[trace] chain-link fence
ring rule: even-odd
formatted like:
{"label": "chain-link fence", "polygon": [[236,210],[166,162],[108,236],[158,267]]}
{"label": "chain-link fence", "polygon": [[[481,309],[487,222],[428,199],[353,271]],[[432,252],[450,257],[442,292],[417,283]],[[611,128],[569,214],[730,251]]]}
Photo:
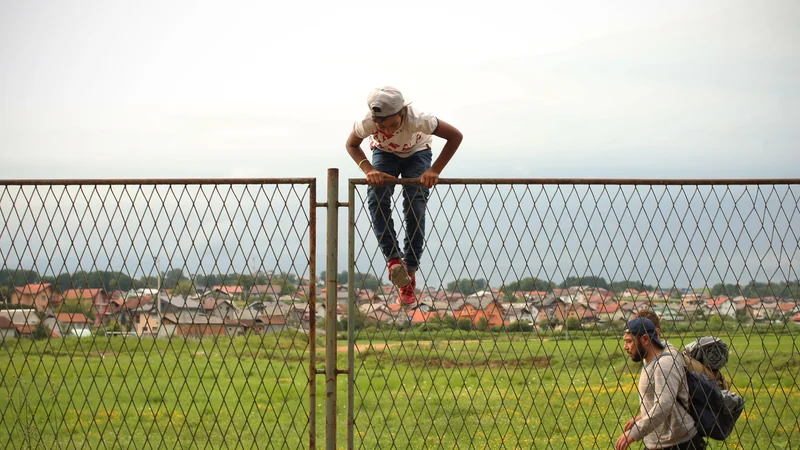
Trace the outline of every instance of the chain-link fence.
{"label": "chain-link fence", "polygon": [[307,448],[313,445],[315,422],[315,358],[309,358],[315,348],[315,179],[276,180],[155,180],[4,182],[0,185],[0,339],[0,448]]}
{"label": "chain-link fence", "polygon": [[[709,440],[709,448],[800,448],[800,269],[800,184],[798,180],[746,181],[560,180],[444,180],[430,192],[424,215],[424,244],[419,255],[414,245],[421,217],[403,188],[415,182],[407,180],[390,191],[373,191],[360,180],[350,180],[350,307],[347,319],[349,350],[349,427],[338,436],[355,448],[499,448],[612,449],[626,422],[639,413],[638,382],[642,363],[634,363],[622,346],[626,321],[643,309],[654,312],[663,338],[679,351],[703,335],[721,338],[728,347],[728,361],[712,375],[718,383],[744,398],[746,404],[733,432],[725,441]],[[388,284],[387,260],[398,246],[407,264],[419,266],[412,305],[399,305],[408,292]]]}
{"label": "chain-link fence", "polygon": [[[657,315],[663,338],[680,350],[702,336],[718,336],[729,346],[728,361],[716,375],[745,399],[745,409],[727,441],[710,441],[711,448],[796,448],[800,439],[800,351],[797,346],[800,184],[797,180],[694,182],[547,180],[445,180],[429,193],[421,252],[407,263],[419,264],[412,306],[398,305],[398,288],[391,286],[363,180],[350,180],[348,203],[338,203],[338,182],[329,176],[328,203],[316,203],[316,180],[7,181],[0,184],[0,441],[5,448],[315,448],[318,435],[341,448],[611,448],[623,426],[638,410],[637,387],[640,365],[631,361],[620,342],[625,321],[644,306]],[[328,207],[326,286],[316,286],[316,212],[316,207]],[[348,273],[337,273],[338,247],[335,209],[349,205]],[[405,240],[402,188],[395,189],[389,206],[401,248]],[[325,421],[316,419],[325,402]]]}

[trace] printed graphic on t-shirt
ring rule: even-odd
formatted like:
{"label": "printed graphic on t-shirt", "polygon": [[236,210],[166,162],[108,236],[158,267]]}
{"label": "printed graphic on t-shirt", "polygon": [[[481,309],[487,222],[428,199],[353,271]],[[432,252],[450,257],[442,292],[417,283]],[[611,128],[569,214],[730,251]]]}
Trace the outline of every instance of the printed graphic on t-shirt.
{"label": "printed graphic on t-shirt", "polygon": [[401,127],[392,134],[388,135],[378,129],[370,114],[355,124],[354,131],[357,136],[363,139],[370,137],[370,147],[397,154],[401,156],[407,156],[421,150],[429,148],[432,141],[432,134],[438,125],[438,119],[433,115],[417,112],[409,106]]}

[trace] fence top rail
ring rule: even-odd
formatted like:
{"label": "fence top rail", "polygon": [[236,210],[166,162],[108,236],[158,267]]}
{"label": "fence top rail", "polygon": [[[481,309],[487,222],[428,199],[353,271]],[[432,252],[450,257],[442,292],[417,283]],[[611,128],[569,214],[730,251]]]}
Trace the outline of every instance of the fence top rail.
{"label": "fence top rail", "polygon": [[314,184],[317,178],[161,178],[125,179],[119,179],[0,179],[0,185],[12,186],[67,185],[80,185],[85,186],[100,185],[246,185],[269,184]]}
{"label": "fence top rail", "polygon": [[[778,178],[774,179],[768,178],[706,179],[633,179],[589,178],[439,178],[438,185],[479,185],[483,184],[508,185],[518,184],[537,185],[685,185],[689,186],[694,185],[800,185],[800,178]],[[394,184],[419,184],[419,178],[401,179],[397,180]],[[350,178],[349,183],[356,185],[367,185],[366,178]]]}
{"label": "fence top rail", "polygon": [[[604,178],[440,178],[438,184],[443,185],[475,185],[486,184],[507,185],[516,184],[559,185],[795,185],[800,184],[800,178],[766,178],[672,179]],[[12,186],[39,185],[243,185],[266,184],[310,184],[316,182],[316,178],[156,178],[127,179],[0,179],[0,185]],[[394,184],[419,184],[419,178],[400,178]],[[349,183],[356,185],[367,185],[366,178],[350,178]]]}

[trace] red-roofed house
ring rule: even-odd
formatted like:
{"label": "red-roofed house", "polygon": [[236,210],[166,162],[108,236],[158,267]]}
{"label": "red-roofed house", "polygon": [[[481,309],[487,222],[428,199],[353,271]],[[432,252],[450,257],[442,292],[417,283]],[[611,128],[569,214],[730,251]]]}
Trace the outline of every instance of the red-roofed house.
{"label": "red-roofed house", "polygon": [[402,310],[403,306],[397,303],[387,303],[386,305],[386,309],[392,314],[396,316],[397,316],[400,311]]}
{"label": "red-roofed house", "polygon": [[223,336],[227,334],[231,336],[238,334],[237,330],[242,327],[234,323],[229,324],[219,317],[210,317],[199,315],[167,313],[163,317],[163,328],[162,332],[167,336],[179,336],[197,338],[208,336]]}
{"label": "red-roofed house", "polygon": [[211,291],[227,295],[231,297],[241,297],[243,293],[243,290],[241,286],[212,286]]}
{"label": "red-roofed house", "polygon": [[373,322],[390,323],[396,321],[396,316],[391,313],[388,310],[383,309],[379,310],[373,310],[366,313],[365,322]]}
{"label": "red-roofed house", "polygon": [[527,300],[541,301],[542,299],[548,295],[548,291],[529,291],[527,294],[528,298]]}
{"label": "red-roofed house", "polygon": [[57,328],[62,336],[86,336],[91,334],[91,321],[82,313],[70,313],[68,312],[55,314]]}
{"label": "red-roofed house", "polygon": [[588,303],[603,303],[613,301],[614,295],[610,292],[607,291],[603,293],[601,292],[593,293],[588,299]]}
{"label": "red-roofed house", "polygon": [[6,317],[0,316],[0,341],[11,338],[15,338],[18,337],[16,327],[10,319]]}
{"label": "red-roofed house", "polygon": [[601,322],[609,322],[617,320],[624,320],[625,318],[623,311],[619,303],[615,302],[609,302],[600,304],[595,313],[597,320]]}
{"label": "red-roofed house", "polygon": [[746,304],[752,308],[755,309],[759,309],[761,306],[761,299],[759,298],[751,298],[746,300]]}
{"label": "red-roofed house", "polygon": [[778,314],[785,316],[788,315],[792,315],[796,313],[800,313],[800,305],[793,303],[786,302],[784,303],[779,303],[776,308]]}
{"label": "red-roofed house", "polygon": [[13,305],[34,306],[38,311],[43,312],[50,308],[59,306],[62,302],[62,296],[56,290],[54,286],[48,283],[42,284],[27,284],[17,288],[11,293],[10,302]]}
{"label": "red-roofed house", "polygon": [[598,320],[595,311],[590,308],[585,308],[581,320],[582,323],[588,323],[597,322]]}
{"label": "red-roofed house", "polygon": [[15,325],[16,332],[18,337],[23,338],[33,338],[33,333],[35,326],[29,324],[21,325]]}
{"label": "red-roofed house", "polygon": [[[587,321],[586,312],[589,308],[580,304],[572,304],[568,305],[567,312],[567,321],[570,318],[575,318],[582,322]],[[594,314],[591,314],[588,321],[594,320]]]}
{"label": "red-roofed house", "polygon": [[797,313],[792,319],[794,322],[799,323],[800,323],[800,313]]}
{"label": "red-roofed house", "polygon": [[63,301],[67,302],[71,301],[78,302],[85,308],[94,308],[95,312],[96,313],[105,309],[105,307],[109,302],[109,297],[104,289],[90,289],[73,289],[67,290],[62,294]]}
{"label": "red-roofed house", "polygon": [[505,319],[506,314],[505,309],[501,306],[497,300],[494,300],[481,310],[478,313],[476,321],[474,322],[476,325],[480,318],[484,318],[488,321],[488,326],[491,327],[502,325],[507,325],[508,323]]}
{"label": "red-roofed house", "polygon": [[463,306],[454,313],[454,317],[458,320],[466,318],[476,324],[478,319],[478,315],[479,311],[477,307],[469,303],[464,303]]}
{"label": "red-roofed house", "polygon": [[236,316],[236,307],[230,302],[232,301],[223,298],[217,299],[207,297],[202,300],[201,305],[205,314],[222,318],[227,320]]}
{"label": "red-roofed house", "polygon": [[706,306],[709,310],[709,314],[714,315],[726,316],[731,317],[736,317],[736,307],[734,303],[727,297],[722,296],[711,300],[706,301]]}
{"label": "red-roofed house", "polygon": [[437,311],[424,312],[419,309],[415,309],[409,316],[410,322],[414,324],[425,323],[429,323],[436,320],[441,318],[441,315]]}
{"label": "red-roofed house", "polygon": [[[254,300],[257,299],[265,299],[270,296],[274,300],[278,300],[281,296],[282,286],[277,284],[270,284],[268,285],[255,285],[251,287],[249,293],[249,297]],[[231,295],[241,295],[241,290],[239,294],[233,293],[228,293]]]}
{"label": "red-roofed house", "polygon": [[638,290],[630,288],[626,288],[621,292],[619,296],[625,298],[636,298],[640,296],[641,294]]}

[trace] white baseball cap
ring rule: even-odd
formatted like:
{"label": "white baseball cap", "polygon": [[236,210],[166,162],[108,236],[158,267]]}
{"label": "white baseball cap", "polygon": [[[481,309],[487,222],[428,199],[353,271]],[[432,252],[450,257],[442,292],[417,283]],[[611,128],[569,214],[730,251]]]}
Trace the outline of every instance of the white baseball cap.
{"label": "white baseball cap", "polygon": [[405,100],[401,92],[396,88],[389,86],[383,86],[385,87],[373,89],[368,96],[367,103],[371,112],[374,117],[386,117],[394,115],[398,113],[411,102]]}

